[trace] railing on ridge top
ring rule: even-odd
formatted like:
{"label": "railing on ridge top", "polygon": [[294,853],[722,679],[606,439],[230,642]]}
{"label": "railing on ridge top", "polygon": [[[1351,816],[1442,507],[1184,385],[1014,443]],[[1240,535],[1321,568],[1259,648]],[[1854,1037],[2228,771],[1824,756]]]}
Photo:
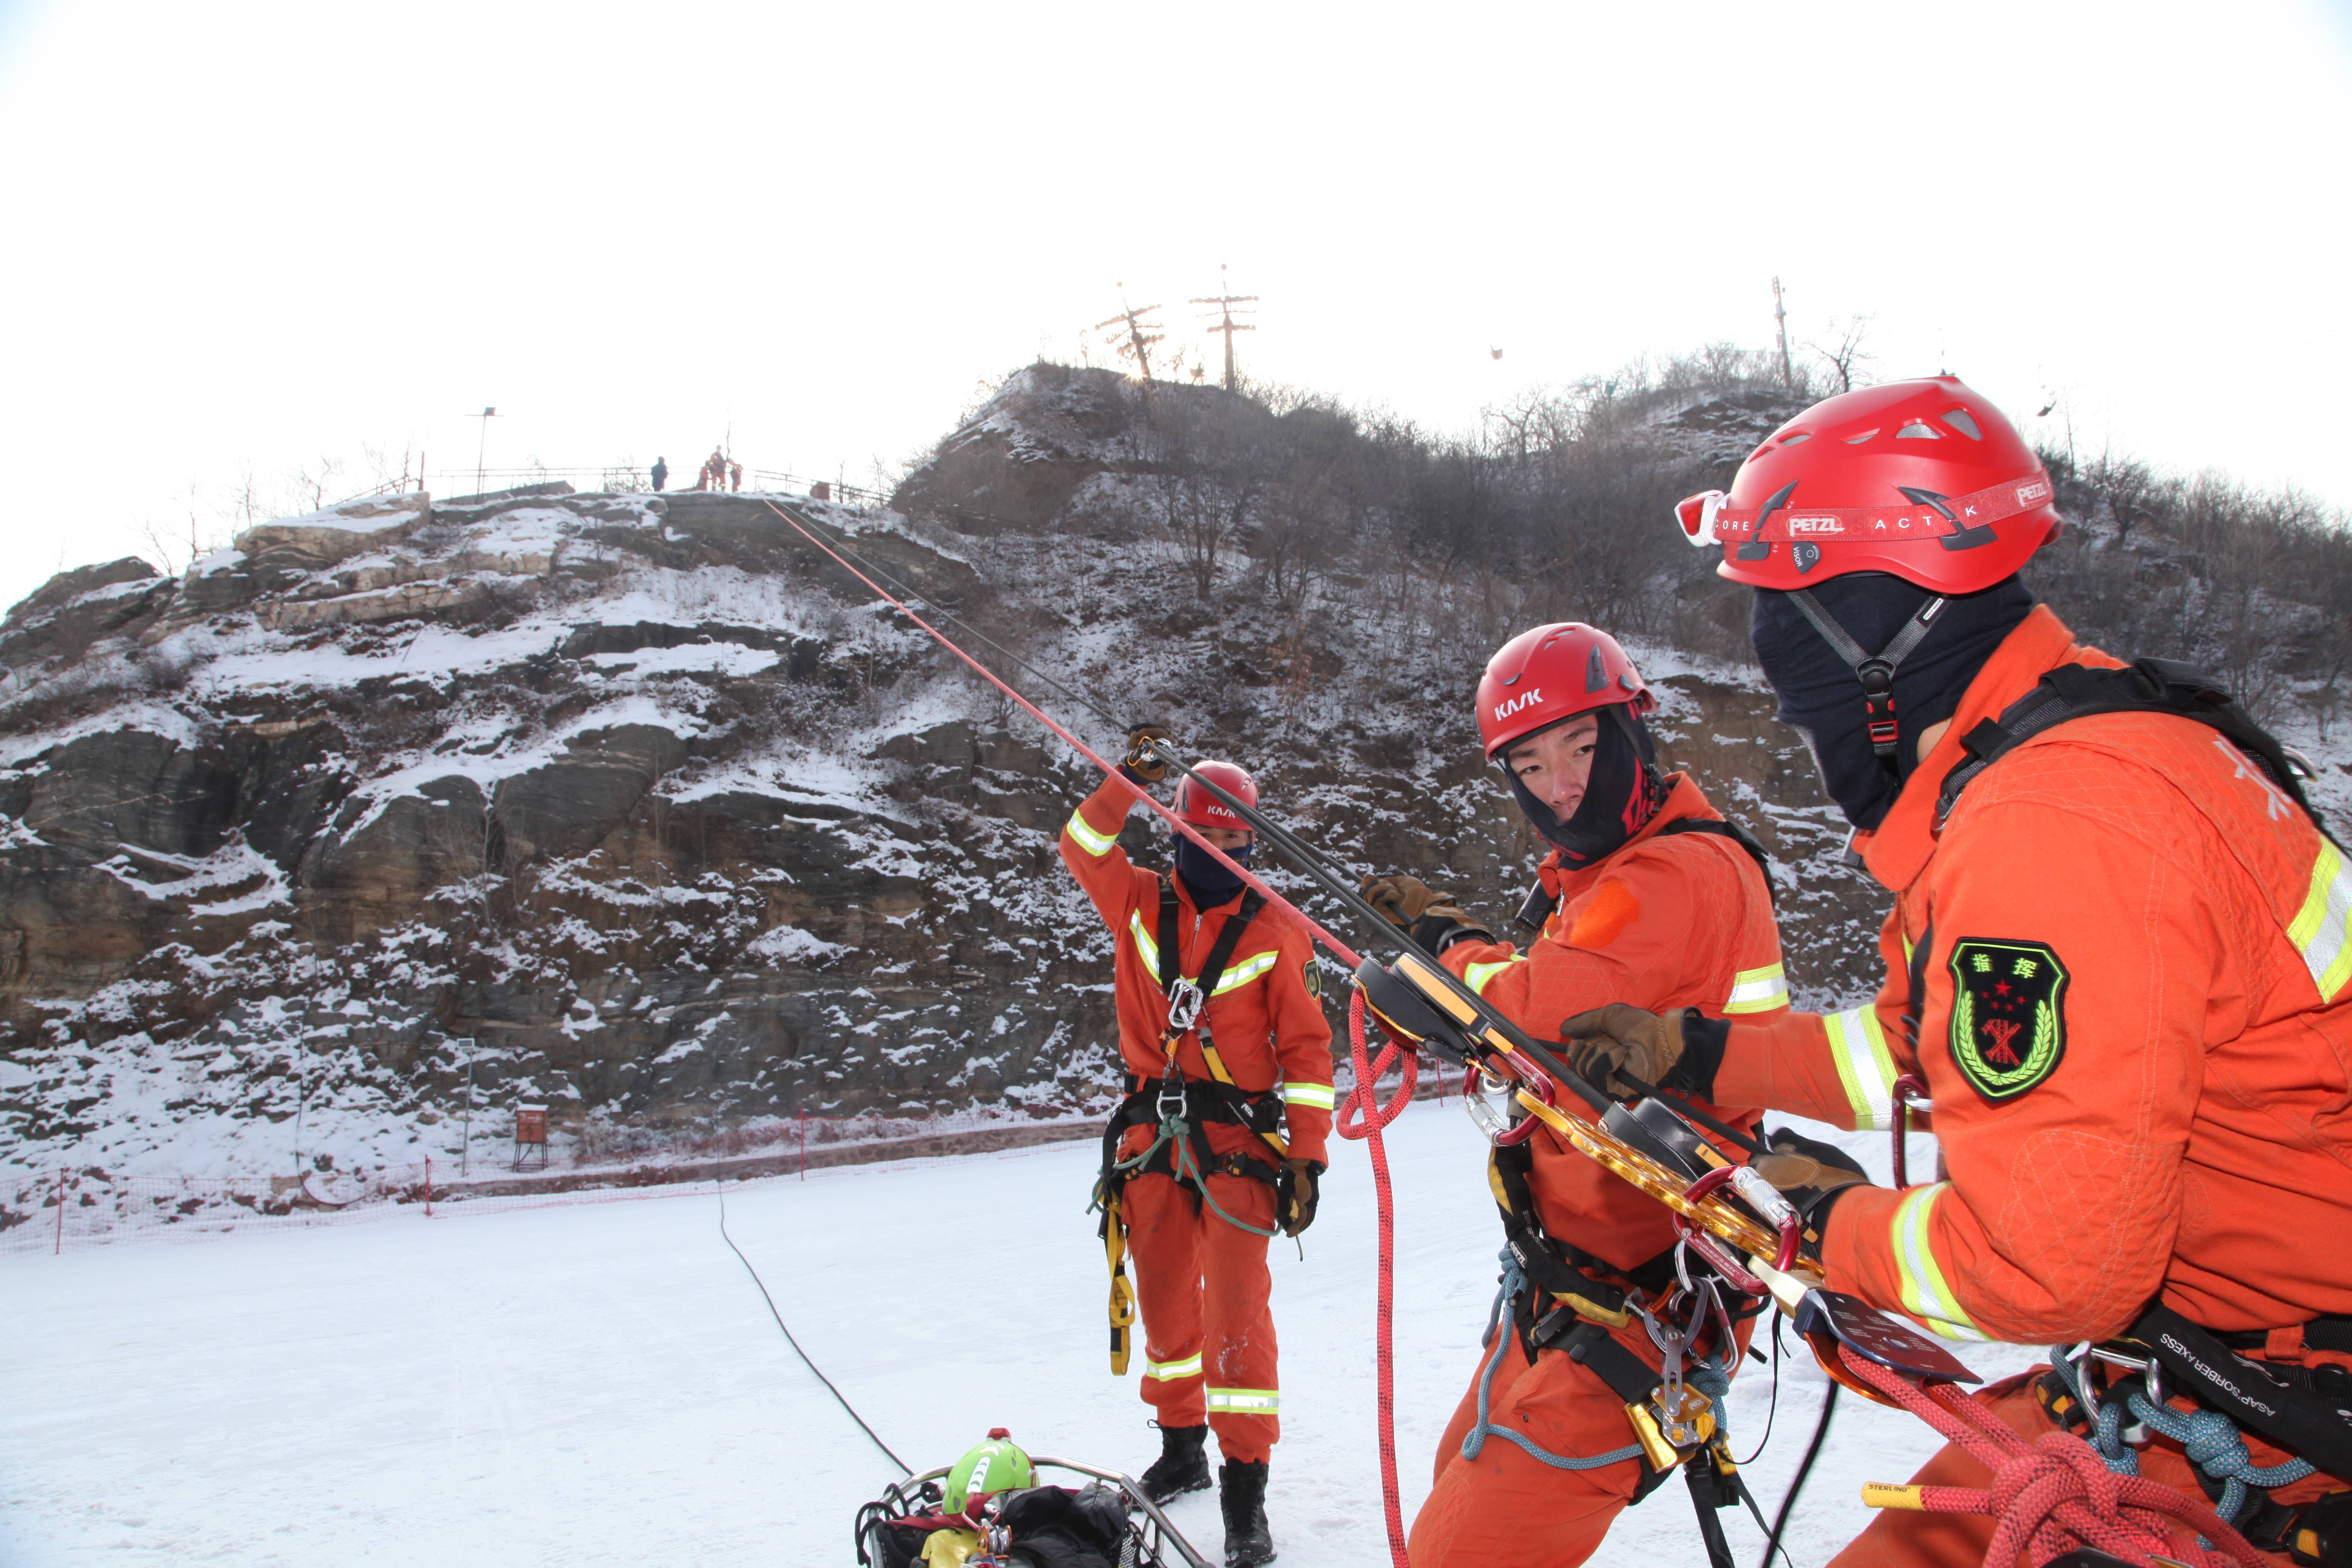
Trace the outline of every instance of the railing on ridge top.
{"label": "railing on ridge top", "polygon": [[[420,487],[439,497],[453,498],[557,480],[572,481],[577,489],[598,493],[651,493],[648,469],[625,464],[579,468],[532,467],[471,470],[445,470],[385,481],[331,504],[338,507],[353,501],[402,493]],[[745,493],[794,494],[812,499],[829,499],[865,511],[887,505],[887,494],[835,480],[776,471],[745,469]],[[662,493],[734,493],[727,490],[699,491],[691,483],[672,483]],[[625,476],[632,487],[626,490],[607,492],[606,486]],[[680,479],[678,470],[672,469],[669,479]],[[814,494],[820,486],[827,493],[822,498]]]}

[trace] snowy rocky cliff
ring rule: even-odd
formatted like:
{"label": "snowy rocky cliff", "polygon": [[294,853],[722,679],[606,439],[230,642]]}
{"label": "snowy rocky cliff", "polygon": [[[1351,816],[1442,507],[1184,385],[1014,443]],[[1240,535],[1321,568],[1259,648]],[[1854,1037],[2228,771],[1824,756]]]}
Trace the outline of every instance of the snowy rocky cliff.
{"label": "snowy rocky cliff", "polygon": [[[477,1131],[541,1101],[573,1152],[625,1152],[807,1113],[1058,1118],[1102,1109],[1115,1074],[1107,935],[1058,866],[1054,834],[1089,781],[1083,765],[797,537],[761,497],[576,493],[556,485],[457,500],[398,496],[255,528],[173,581],[132,560],[62,574],[0,624],[0,1159],[23,1170],[64,1161],[121,1172],[281,1168],[290,1150],[348,1168],[446,1152],[471,1073]],[[1538,849],[1478,760],[1466,698],[1485,653],[1519,626],[1577,609],[1580,584],[1433,569],[1396,547],[1379,491],[1318,533],[1299,523],[1346,476],[1258,483],[1218,458],[1234,441],[1291,440],[1325,413],[1274,412],[1212,390],[1159,387],[1160,407],[1115,375],[1038,366],[1015,378],[910,478],[889,511],[775,498],[935,606],[1089,694],[1107,723],[996,662],[1103,747],[1134,717],[1165,719],[1198,751],[1246,762],[1274,807],[1356,871],[1410,868],[1456,888],[1499,925],[1515,907]],[[1788,948],[1801,999],[1850,998],[1864,984],[1878,898],[1835,862],[1843,837],[1801,752],[1747,675],[1649,639],[1635,651],[1664,693],[1666,752],[1759,831],[1783,863]],[[1768,395],[1693,396],[1651,413],[1636,455],[1669,486],[1725,470],[1779,415]],[[1126,840],[1147,861],[1164,849],[1139,821]]]}

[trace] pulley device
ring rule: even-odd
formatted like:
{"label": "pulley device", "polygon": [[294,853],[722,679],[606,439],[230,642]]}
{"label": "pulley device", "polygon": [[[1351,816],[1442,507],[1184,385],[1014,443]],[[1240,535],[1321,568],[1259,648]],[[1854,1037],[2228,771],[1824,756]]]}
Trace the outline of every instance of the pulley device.
{"label": "pulley device", "polygon": [[[1785,1313],[1831,1379],[1865,1398],[1916,1413],[1954,1433],[1978,1408],[1955,1387],[1980,1380],[1931,1338],[1855,1298],[1829,1290],[1799,1260],[1803,1224],[1793,1205],[1749,1164],[1731,1159],[1679,1109],[1651,1091],[1622,1103],[1533,1038],[1410,941],[1307,844],[1185,762],[1166,741],[1148,741],[1155,754],[1216,798],[1342,907],[1391,958],[1385,963],[1361,956],[885,589],[791,510],[765,502],[783,521],[1265,899],[1289,912],[1354,977],[1349,1040],[1356,1083],[1336,1118],[1341,1136],[1367,1141],[1380,1210],[1381,1243],[1377,1337],[1380,1444],[1388,1536],[1395,1568],[1409,1568],[1396,1482],[1392,1394],[1392,1204],[1381,1131],[1412,1100],[1420,1052],[1469,1074],[1474,1115],[1499,1145],[1527,1139],[1538,1125],[1674,1212],[1682,1243],[1676,1265],[1687,1276],[1685,1250],[1725,1288]],[[1677,1377],[1669,1402],[1629,1400],[1629,1417],[1643,1456],[1659,1470],[1709,1459],[1719,1436]],[[2141,1518],[2089,1521],[2073,1506],[2053,1510],[2029,1531],[2037,1548],[2062,1538],[2145,1564],[2170,1548],[2148,1520],[2167,1510],[2133,1497]],[[2205,1510],[2193,1521],[2233,1562],[2260,1562],[2242,1538]],[[1711,1282],[1696,1298],[1693,1321],[1674,1331],[1685,1351],[1701,1330],[1696,1313],[1716,1299]],[[1399,1093],[1382,1104],[1375,1085],[1392,1066],[1403,1074]],[[1375,1058],[1367,1042],[1367,1018],[1377,1021],[1386,1041]],[[1703,1506],[1711,1559],[1728,1561]],[[1745,1153],[1762,1152],[1751,1141],[1716,1122]],[[1563,1093],[1582,1104],[1591,1121],[1561,1108]]]}

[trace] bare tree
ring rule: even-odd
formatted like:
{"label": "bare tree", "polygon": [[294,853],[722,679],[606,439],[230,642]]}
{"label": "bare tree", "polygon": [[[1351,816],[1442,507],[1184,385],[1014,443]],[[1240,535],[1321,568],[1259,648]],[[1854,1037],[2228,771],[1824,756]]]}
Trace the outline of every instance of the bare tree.
{"label": "bare tree", "polygon": [[1872,317],[1856,314],[1842,320],[1832,318],[1826,342],[1808,342],[1805,348],[1821,358],[1837,378],[1839,393],[1853,391],[1856,371],[1875,358],[1864,351]]}

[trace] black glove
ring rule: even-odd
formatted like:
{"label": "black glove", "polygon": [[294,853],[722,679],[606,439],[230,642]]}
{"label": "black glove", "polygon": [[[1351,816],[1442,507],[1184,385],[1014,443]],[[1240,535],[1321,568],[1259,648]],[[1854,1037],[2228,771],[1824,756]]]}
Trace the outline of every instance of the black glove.
{"label": "black glove", "polygon": [[1148,745],[1149,742],[1171,740],[1171,731],[1165,726],[1154,723],[1136,725],[1130,730],[1127,752],[1121,766],[1136,783],[1157,784],[1165,778],[1168,768],[1166,761]]}
{"label": "black glove", "polygon": [[1277,1221],[1284,1236],[1296,1237],[1310,1226],[1315,1218],[1319,1194],[1319,1175],[1326,1167],[1309,1160],[1294,1158],[1287,1160],[1276,1182]]}
{"label": "black glove", "polygon": [[1438,893],[1419,879],[1405,873],[1393,876],[1365,879],[1359,889],[1367,902],[1433,957],[1459,940],[1494,941],[1493,934],[1472,921],[1449,894]]}
{"label": "black glove", "polygon": [[1755,1157],[1751,1164],[1795,1206],[1805,1224],[1801,1251],[1810,1261],[1819,1262],[1828,1213],[1837,1198],[1853,1186],[1873,1184],[1866,1172],[1849,1153],[1834,1145],[1783,1128],[1766,1131],[1764,1141],[1772,1152]]}

